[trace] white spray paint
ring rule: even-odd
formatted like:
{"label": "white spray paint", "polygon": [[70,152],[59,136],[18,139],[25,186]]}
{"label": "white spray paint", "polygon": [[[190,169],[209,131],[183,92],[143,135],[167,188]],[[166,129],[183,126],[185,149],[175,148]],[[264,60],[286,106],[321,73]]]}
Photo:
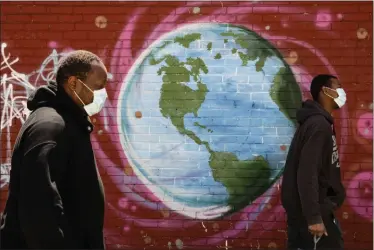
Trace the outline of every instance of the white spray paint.
{"label": "white spray paint", "polygon": [[179,249],[183,249],[183,241],[179,239],[178,238],[175,242],[176,248]]}

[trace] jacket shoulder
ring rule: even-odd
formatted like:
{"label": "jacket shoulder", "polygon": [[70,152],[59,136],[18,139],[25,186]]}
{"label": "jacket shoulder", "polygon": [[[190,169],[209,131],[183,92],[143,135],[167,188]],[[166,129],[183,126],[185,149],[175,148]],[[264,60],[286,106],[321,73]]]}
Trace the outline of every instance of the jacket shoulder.
{"label": "jacket shoulder", "polygon": [[315,115],[311,117],[305,122],[305,124],[306,126],[313,129],[322,131],[331,132],[332,132],[332,124],[322,115]]}
{"label": "jacket shoulder", "polygon": [[63,131],[65,127],[65,121],[63,117],[54,109],[49,107],[43,107],[38,109],[31,114],[29,118],[30,120],[30,125],[33,129],[40,130],[54,134],[55,133],[59,133]]}
{"label": "jacket shoulder", "polygon": [[39,145],[47,143],[52,143],[57,144],[60,138],[64,138],[63,137],[65,130],[66,125],[63,117],[59,114],[53,108],[47,107],[43,107],[38,109],[31,113],[22,128],[19,135],[22,139],[23,143],[24,152],[27,152],[33,148]]}

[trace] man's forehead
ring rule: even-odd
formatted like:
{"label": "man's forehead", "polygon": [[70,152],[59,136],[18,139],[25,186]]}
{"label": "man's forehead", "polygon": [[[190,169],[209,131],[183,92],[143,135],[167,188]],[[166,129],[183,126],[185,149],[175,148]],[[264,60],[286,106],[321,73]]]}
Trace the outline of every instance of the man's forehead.
{"label": "man's forehead", "polygon": [[331,83],[336,85],[340,85],[340,81],[338,79],[334,78],[332,78],[331,81]]}
{"label": "man's forehead", "polygon": [[102,64],[92,64],[91,67],[92,77],[98,78],[102,78],[100,79],[107,81],[107,72],[106,67]]}
{"label": "man's forehead", "polygon": [[91,69],[92,71],[105,72],[106,74],[107,70],[105,66],[102,62],[93,62],[91,65]]}

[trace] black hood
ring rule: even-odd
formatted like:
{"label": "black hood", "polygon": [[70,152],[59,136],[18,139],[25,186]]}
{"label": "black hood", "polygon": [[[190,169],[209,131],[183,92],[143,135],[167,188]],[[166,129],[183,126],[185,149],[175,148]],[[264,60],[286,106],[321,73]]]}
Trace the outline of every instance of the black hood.
{"label": "black hood", "polygon": [[92,125],[89,120],[88,116],[84,109],[78,106],[66,92],[63,87],[59,85],[54,81],[49,81],[48,85],[42,86],[36,89],[29,97],[27,103],[27,107],[31,112],[41,107],[46,107],[46,106],[55,108],[59,112],[68,113],[73,116],[77,119],[85,126],[87,126],[87,124],[92,127]]}
{"label": "black hood", "polygon": [[50,81],[47,86],[42,86],[36,89],[29,97],[27,103],[27,108],[31,111],[32,111],[42,106],[49,106],[56,102],[56,97],[59,90],[61,91],[58,86],[56,82]]}
{"label": "black hood", "polygon": [[296,118],[299,124],[303,123],[309,118],[316,115],[321,115],[325,117],[332,125],[333,123],[333,118],[318,102],[310,100],[306,100],[308,101],[303,102],[302,107],[296,114]]}

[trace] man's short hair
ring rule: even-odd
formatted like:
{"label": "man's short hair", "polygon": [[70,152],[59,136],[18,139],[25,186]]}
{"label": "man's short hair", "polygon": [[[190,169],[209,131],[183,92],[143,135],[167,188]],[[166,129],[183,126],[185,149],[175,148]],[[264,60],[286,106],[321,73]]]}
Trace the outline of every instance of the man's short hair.
{"label": "man's short hair", "polygon": [[318,99],[319,94],[322,89],[322,87],[331,87],[331,80],[332,78],[337,79],[337,77],[332,75],[325,74],[321,74],[316,76],[315,76],[312,81],[310,87],[310,92],[313,98],[313,100],[317,101]]}
{"label": "man's short hair", "polygon": [[56,76],[56,82],[60,85],[64,84],[65,81],[71,76],[77,76],[79,79],[84,80],[86,79],[87,75],[91,70],[91,65],[93,61],[101,62],[101,60],[98,56],[91,52],[84,50],[75,50],[77,51],[70,52],[59,61]]}

